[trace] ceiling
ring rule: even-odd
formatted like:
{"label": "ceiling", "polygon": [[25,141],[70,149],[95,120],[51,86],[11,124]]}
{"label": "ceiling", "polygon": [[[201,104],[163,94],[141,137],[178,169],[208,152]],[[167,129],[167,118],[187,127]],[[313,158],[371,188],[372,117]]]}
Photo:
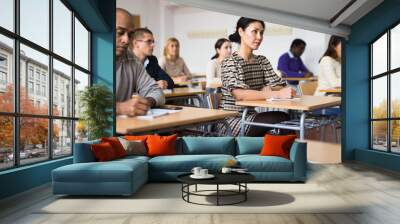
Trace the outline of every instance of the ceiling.
{"label": "ceiling", "polygon": [[268,22],[305,29],[324,33],[346,37],[351,33],[351,25],[378,5],[384,0],[253,0],[249,1],[239,0],[168,0],[178,4],[231,14],[262,19]]}

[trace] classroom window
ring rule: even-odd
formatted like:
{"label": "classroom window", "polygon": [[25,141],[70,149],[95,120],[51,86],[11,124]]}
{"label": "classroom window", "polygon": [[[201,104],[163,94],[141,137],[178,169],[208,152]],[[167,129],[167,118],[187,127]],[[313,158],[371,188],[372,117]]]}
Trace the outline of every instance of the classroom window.
{"label": "classroom window", "polygon": [[371,113],[370,117],[371,131],[371,149],[393,153],[400,153],[400,93],[398,89],[400,82],[400,24],[389,29],[383,34],[370,44],[371,62],[370,88],[371,102]]}
{"label": "classroom window", "polygon": [[[0,26],[5,29],[0,29],[0,122],[2,126],[0,133],[0,170],[10,169],[25,165],[72,155],[76,132],[76,123],[80,116],[76,111],[78,107],[74,107],[80,99],[77,95],[85,86],[89,86],[91,73],[90,68],[90,32],[85,25],[66,2],[61,0],[0,0]],[[79,129],[82,140],[87,139],[86,131]],[[14,25],[14,21],[20,22]],[[15,95],[20,97],[14,99]]]}

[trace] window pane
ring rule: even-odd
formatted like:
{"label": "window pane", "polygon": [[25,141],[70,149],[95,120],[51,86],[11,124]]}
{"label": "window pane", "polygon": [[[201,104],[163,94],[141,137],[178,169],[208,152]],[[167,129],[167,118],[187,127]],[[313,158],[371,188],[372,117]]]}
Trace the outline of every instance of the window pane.
{"label": "window pane", "polygon": [[380,74],[387,71],[387,33],[380,38],[372,45],[373,49],[372,58],[373,74],[374,76],[378,74]]}
{"label": "window pane", "polygon": [[84,142],[88,140],[88,132],[86,122],[83,120],[78,120],[80,121],[75,121],[75,143],[80,142]]}
{"label": "window pane", "polygon": [[395,121],[391,121],[391,151],[393,152],[400,153],[400,120],[393,120]]}
{"label": "window pane", "polygon": [[49,159],[48,152],[48,119],[39,118],[21,117],[20,120],[20,160],[21,164],[25,164],[37,162],[43,160]]}
{"label": "window pane", "polygon": [[72,73],[71,66],[65,64],[55,59],[53,61],[53,93],[53,115],[67,117],[72,117],[72,85],[71,77],[72,79],[71,71]]}
{"label": "window pane", "polygon": [[394,69],[400,67],[400,24],[391,30],[391,69]]}
{"label": "window pane", "polygon": [[36,1],[28,0],[20,0],[20,31],[22,36],[31,41],[45,48],[48,48],[49,42],[49,0],[34,0]]}
{"label": "window pane", "polygon": [[386,118],[388,117],[387,112],[387,77],[385,76],[373,80],[372,88],[373,113],[372,118],[376,119],[377,118]]}
{"label": "window pane", "polygon": [[2,35],[0,35],[0,111],[5,112],[13,112],[14,102],[14,88],[13,57],[13,40]]}
{"label": "window pane", "polygon": [[0,170],[3,169],[7,168],[12,167],[14,163],[13,148],[13,118],[9,116],[0,116],[0,166]]}
{"label": "window pane", "polygon": [[391,116],[396,118],[400,118],[400,92],[398,88],[399,88],[400,84],[400,72],[396,73],[391,75]]}
{"label": "window pane", "polygon": [[59,0],[53,0],[53,51],[69,60],[72,60],[71,55],[71,50],[72,42],[71,44],[72,32],[72,26],[71,22],[72,14],[70,10]]}
{"label": "window pane", "polygon": [[70,120],[54,120],[53,123],[53,157],[59,157],[72,154],[72,121]]}
{"label": "window pane", "polygon": [[21,84],[20,93],[20,107],[21,113],[30,114],[34,114],[47,115],[49,102],[48,91],[48,56],[21,44],[20,74],[20,80]]}
{"label": "window pane", "polygon": [[1,0],[0,15],[0,26],[7,29],[11,31],[14,31],[13,26],[14,11],[13,8],[13,0]]}
{"label": "window pane", "polygon": [[86,69],[89,69],[89,40],[89,34],[85,27],[83,26],[77,18],[75,18],[75,63]]}
{"label": "window pane", "polygon": [[79,106],[80,99],[79,98],[80,92],[84,90],[85,87],[89,85],[89,75],[80,71],[80,70],[75,69],[75,117],[79,117],[80,115],[81,108]]}
{"label": "window pane", "polygon": [[373,121],[372,124],[372,135],[373,145],[373,149],[385,151],[387,151],[387,121]]}

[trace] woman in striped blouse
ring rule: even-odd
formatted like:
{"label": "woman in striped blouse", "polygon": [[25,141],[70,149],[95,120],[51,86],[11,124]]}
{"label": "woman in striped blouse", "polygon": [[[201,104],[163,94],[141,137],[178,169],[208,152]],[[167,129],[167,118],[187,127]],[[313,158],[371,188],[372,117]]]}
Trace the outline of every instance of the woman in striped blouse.
{"label": "woman in striped blouse", "polygon": [[[239,50],[229,57],[223,60],[221,66],[222,94],[221,107],[225,110],[243,112],[244,107],[235,105],[236,101],[249,100],[264,100],[270,98],[290,98],[296,93],[291,87],[284,87],[287,83],[279,77],[274,71],[270,63],[266,57],[261,55],[254,55],[253,51],[258,49],[263,39],[263,34],[265,27],[264,21],[249,18],[241,17],[237,23],[236,31],[228,37],[233,42],[240,44]],[[258,113],[250,109],[246,120],[250,121],[268,123],[278,123],[290,119],[287,113],[277,111]],[[233,136],[238,136],[240,129],[240,124],[241,116],[235,117],[225,118],[230,127]],[[245,132],[247,136],[263,136],[270,128],[251,126],[246,126]],[[225,128],[221,127],[221,134],[227,134]]]}

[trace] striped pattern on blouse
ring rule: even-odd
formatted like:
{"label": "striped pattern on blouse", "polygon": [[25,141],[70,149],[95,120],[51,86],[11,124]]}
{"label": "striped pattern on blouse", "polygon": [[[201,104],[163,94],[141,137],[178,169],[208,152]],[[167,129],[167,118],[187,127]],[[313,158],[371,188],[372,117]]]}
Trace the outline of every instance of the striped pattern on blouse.
{"label": "striped pattern on blouse", "polygon": [[269,61],[265,56],[259,55],[255,55],[247,62],[235,52],[233,55],[223,60],[221,66],[222,92],[221,108],[225,110],[243,112],[244,107],[235,105],[236,101],[232,94],[232,90],[237,89],[244,89],[261,90],[265,86],[285,85],[286,84],[285,80],[282,80],[274,71]]}

